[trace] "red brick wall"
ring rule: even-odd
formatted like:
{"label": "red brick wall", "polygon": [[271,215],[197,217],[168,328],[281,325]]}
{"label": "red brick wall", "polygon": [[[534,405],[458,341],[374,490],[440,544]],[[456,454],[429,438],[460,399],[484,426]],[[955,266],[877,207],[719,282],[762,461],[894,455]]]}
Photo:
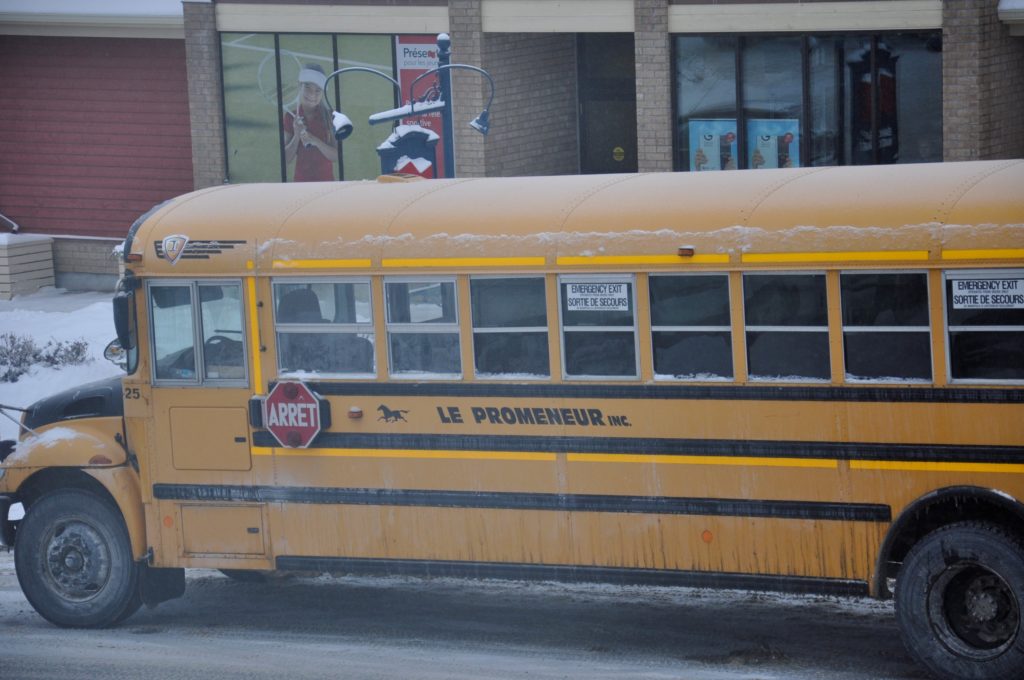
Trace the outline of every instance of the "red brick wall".
{"label": "red brick wall", "polygon": [[89,236],[123,236],[136,218],[158,202],[193,189],[192,160],[184,40],[83,38],[0,35],[0,90],[3,94],[0,131],[0,212],[17,221],[25,232]]}

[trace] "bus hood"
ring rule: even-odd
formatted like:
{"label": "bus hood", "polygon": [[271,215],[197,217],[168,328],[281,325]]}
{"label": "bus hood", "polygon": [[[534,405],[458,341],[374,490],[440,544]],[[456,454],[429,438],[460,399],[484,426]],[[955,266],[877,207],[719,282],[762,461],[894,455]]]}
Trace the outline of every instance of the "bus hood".
{"label": "bus hood", "polygon": [[57,422],[85,418],[123,416],[123,401],[121,389],[121,377],[116,377],[90,383],[66,390],[37,401],[28,408],[24,416],[23,424],[32,430]]}

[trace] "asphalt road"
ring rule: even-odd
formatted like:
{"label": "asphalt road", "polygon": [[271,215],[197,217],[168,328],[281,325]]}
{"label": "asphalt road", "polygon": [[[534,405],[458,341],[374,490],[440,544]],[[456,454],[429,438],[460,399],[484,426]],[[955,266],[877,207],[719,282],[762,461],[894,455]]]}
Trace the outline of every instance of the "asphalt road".
{"label": "asphalt road", "polygon": [[186,596],[153,609],[144,609],[117,628],[105,630],[62,630],[36,615],[19,590],[11,553],[0,552],[0,678],[13,680],[146,678],[155,680],[301,678],[465,680],[514,678],[591,680],[654,679],[692,680],[755,679],[925,679],[906,654],[897,635],[891,604],[864,600],[691,589],[547,584],[449,579],[304,577],[252,584],[233,581],[214,571],[189,570]]}

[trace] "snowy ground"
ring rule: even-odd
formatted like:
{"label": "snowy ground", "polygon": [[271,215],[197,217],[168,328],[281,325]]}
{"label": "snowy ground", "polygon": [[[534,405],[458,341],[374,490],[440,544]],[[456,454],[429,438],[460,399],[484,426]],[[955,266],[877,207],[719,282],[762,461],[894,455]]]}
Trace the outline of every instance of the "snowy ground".
{"label": "snowy ground", "polygon": [[[70,387],[117,375],[122,370],[102,357],[105,346],[115,337],[111,305],[112,293],[71,293],[61,289],[47,288],[35,294],[15,297],[12,301],[0,300],[0,333],[12,333],[33,338],[38,346],[43,346],[49,341],[74,341],[84,339],[88,344],[88,359],[84,364],[56,368],[34,367],[14,383],[0,382],[0,404],[24,408],[42,398]],[[18,426],[10,419],[0,416],[0,439],[15,439],[18,433]],[[12,518],[21,517],[20,505],[12,508]],[[11,417],[19,418],[19,412],[7,411]]]}

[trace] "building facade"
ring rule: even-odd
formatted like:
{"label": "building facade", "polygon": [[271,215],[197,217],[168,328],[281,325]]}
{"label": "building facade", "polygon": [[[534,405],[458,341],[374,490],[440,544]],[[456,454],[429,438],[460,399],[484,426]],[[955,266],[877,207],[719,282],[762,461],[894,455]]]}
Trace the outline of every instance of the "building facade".
{"label": "building facade", "polygon": [[[90,14],[68,13],[66,3],[12,0],[0,9],[0,86],[5,96],[6,124],[0,134],[0,212],[27,232],[53,236],[58,286],[91,287],[112,282],[117,266],[109,251],[139,214],[174,194],[227,182],[368,179],[382,172],[379,148],[392,132],[393,121],[370,125],[370,115],[431,94],[437,77],[424,73],[437,64],[436,34],[451,34],[452,62],[486,68],[496,85],[468,70],[453,70],[454,172],[461,177],[664,171],[718,171],[849,164],[880,164],[1022,157],[1024,147],[1024,8],[1019,0],[557,0],[350,0],[346,1],[114,0]],[[338,144],[329,133],[334,109],[353,121],[353,134]],[[487,107],[492,129],[485,138],[467,124]],[[420,124],[444,136],[437,113],[396,122]],[[317,99],[320,76],[342,68],[352,69],[331,80]],[[443,139],[434,170],[444,172]]]}

